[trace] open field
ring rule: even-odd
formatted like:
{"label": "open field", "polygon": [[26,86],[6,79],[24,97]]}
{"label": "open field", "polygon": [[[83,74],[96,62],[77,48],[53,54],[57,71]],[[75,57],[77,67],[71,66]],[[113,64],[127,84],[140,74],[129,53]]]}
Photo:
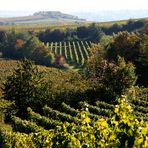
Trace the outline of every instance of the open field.
{"label": "open field", "polygon": [[[0,30],[9,30],[26,31],[33,31],[37,32],[39,31],[43,31],[47,29],[58,29],[75,28],[81,26],[89,26],[89,25],[94,22],[91,22],[87,21],[83,22],[73,21],[54,21],[48,20],[44,21],[46,20],[39,21],[39,20],[35,22],[37,23],[33,23],[31,20],[30,23],[22,23],[15,25],[0,25]],[[114,24],[123,25],[121,24],[125,24],[129,21],[127,20],[120,20],[118,21],[101,22],[95,22],[98,26],[103,27],[109,27],[113,25]],[[142,19],[148,21],[148,18],[144,18]],[[141,20],[139,19],[132,19],[135,20]]]}
{"label": "open field", "polygon": [[[111,26],[114,24],[122,25],[127,23],[129,20],[117,20],[119,21],[114,21],[102,22],[98,22],[97,25],[100,26],[110,27]],[[148,18],[138,19],[139,18],[135,19],[131,19],[135,21],[142,20],[148,21]]]}
{"label": "open field", "polygon": [[9,31],[9,30],[24,31],[33,31],[37,32],[46,30],[47,29],[62,29],[71,28],[75,28],[79,26],[88,25],[87,23],[70,22],[68,24],[67,22],[65,23],[62,22],[58,24],[55,22],[56,23],[48,24],[35,24],[37,25],[28,24],[24,25],[26,24],[16,25],[0,25],[0,30]]}

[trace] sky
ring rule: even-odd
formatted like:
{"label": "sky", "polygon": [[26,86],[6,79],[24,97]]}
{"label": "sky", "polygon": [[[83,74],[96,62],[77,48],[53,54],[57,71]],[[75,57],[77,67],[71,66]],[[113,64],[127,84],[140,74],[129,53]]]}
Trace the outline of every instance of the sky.
{"label": "sky", "polygon": [[147,9],[148,11],[148,0],[0,0],[0,11],[22,11],[27,12],[46,11],[60,11],[69,13],[72,12],[95,12],[101,10],[111,10],[130,9]]}

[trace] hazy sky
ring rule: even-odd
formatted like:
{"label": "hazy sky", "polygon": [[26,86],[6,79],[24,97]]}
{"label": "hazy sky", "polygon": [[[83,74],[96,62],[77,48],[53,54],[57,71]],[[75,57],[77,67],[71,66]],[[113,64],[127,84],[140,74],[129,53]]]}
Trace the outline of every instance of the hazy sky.
{"label": "hazy sky", "polygon": [[44,10],[58,10],[63,12],[67,12],[86,11],[90,11],[109,10],[130,9],[148,9],[148,0],[0,0],[0,11],[31,11],[29,12]]}

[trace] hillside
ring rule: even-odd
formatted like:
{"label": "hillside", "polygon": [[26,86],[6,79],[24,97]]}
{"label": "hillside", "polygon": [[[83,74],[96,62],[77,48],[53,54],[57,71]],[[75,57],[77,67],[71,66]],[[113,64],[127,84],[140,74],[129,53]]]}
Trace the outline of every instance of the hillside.
{"label": "hillside", "polygon": [[[83,93],[90,89],[87,81],[77,73],[69,71],[64,71],[53,68],[40,67],[39,71],[36,69],[33,70],[34,74],[33,75],[30,68],[28,72],[22,70],[21,73],[16,73],[15,82],[17,84],[21,84],[20,86],[12,87],[17,90],[13,92],[16,94],[23,95],[18,101],[15,107],[24,111],[25,107],[27,117],[22,116],[18,116],[18,114],[11,115],[11,125],[0,123],[0,139],[1,137],[0,147],[5,147],[8,145],[13,146],[17,148],[22,147],[38,147],[38,146],[47,148],[51,147],[59,147],[59,141],[62,141],[62,147],[69,147],[65,144],[72,142],[71,148],[73,147],[73,139],[79,141],[83,138],[87,137],[87,141],[83,141],[79,144],[83,145],[88,143],[94,148],[98,147],[98,141],[101,141],[104,148],[105,143],[109,141],[107,148],[110,143],[112,139],[112,145],[117,145],[113,140],[119,140],[117,147],[120,147],[125,144],[119,141],[120,140],[118,134],[123,135],[122,138],[127,137],[125,143],[129,141],[130,137],[134,137],[132,141],[135,144],[137,141],[134,139],[143,139],[142,144],[137,143],[138,146],[143,144],[145,148],[148,141],[143,138],[147,137],[148,130],[147,129],[148,111],[146,107],[148,103],[147,98],[140,94],[141,93],[136,94],[136,100],[135,98],[127,100],[126,96],[122,96],[122,98],[117,101],[111,103],[99,100],[93,100],[93,104],[81,98]],[[30,95],[32,91],[36,91],[37,87],[40,95],[44,95],[47,91],[42,91],[39,86],[41,86],[43,81],[49,82],[46,86],[50,91],[52,96],[45,99],[42,97],[39,102],[44,102],[43,106],[39,105],[36,105],[36,97],[32,99]],[[0,103],[0,107],[4,113],[4,109],[12,104],[10,101],[2,99]],[[42,70],[44,77],[39,79],[40,85],[36,79],[36,74],[40,72]],[[26,75],[31,74],[31,77],[26,82]],[[91,138],[90,135],[95,138],[92,142]],[[1,111],[1,120],[4,117]],[[106,138],[107,140],[102,142],[101,140]],[[142,95],[146,91],[148,90],[143,90]],[[12,109],[11,108],[11,112],[16,110]],[[27,85],[23,85],[28,81]],[[35,109],[43,109],[41,111]],[[14,73],[11,77],[14,78]],[[108,139],[113,137],[110,141]],[[29,99],[26,97],[29,95]],[[21,81],[19,76],[21,76]],[[23,89],[18,89],[20,87]],[[34,90],[29,88],[34,88]],[[9,92],[11,93],[11,88]],[[38,108],[35,106],[40,106]],[[136,86],[134,89],[136,90]]]}
{"label": "hillside", "polygon": [[83,19],[81,19],[76,16],[71,15],[62,13],[63,12],[55,11],[39,11],[41,12],[37,12],[32,15],[27,16],[15,17],[1,17],[0,20],[0,24],[3,25],[9,25],[14,24],[12,25],[25,24],[43,24],[47,23],[45,24],[52,23],[50,24],[54,23],[67,22],[72,22],[79,21],[77,22],[86,21]]}

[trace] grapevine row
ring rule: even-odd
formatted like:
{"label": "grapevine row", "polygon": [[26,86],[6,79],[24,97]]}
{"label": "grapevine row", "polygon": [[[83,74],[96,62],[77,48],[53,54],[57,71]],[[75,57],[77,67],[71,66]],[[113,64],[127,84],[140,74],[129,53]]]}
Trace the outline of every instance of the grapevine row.
{"label": "grapevine row", "polygon": [[79,59],[77,51],[75,44],[75,42],[72,42],[73,46],[73,50],[76,62],[76,64],[79,64]]}
{"label": "grapevine row", "polygon": [[147,101],[139,100],[132,100],[132,103],[135,105],[139,106],[148,107],[148,102]]}
{"label": "grapevine row", "polygon": [[86,56],[86,59],[89,55],[87,48],[89,48],[85,46],[83,41],[81,41],[81,46],[84,51],[84,52]]}
{"label": "grapevine row", "polygon": [[63,113],[59,111],[55,110],[54,110],[51,108],[47,106],[44,106],[43,109],[44,115],[49,118],[51,118],[55,120],[59,120],[63,122],[65,121],[70,122],[75,122],[76,121],[75,117],[73,117],[69,114]]}
{"label": "grapevine row", "polygon": [[144,117],[148,119],[148,113],[144,113],[136,111],[134,111],[134,114],[138,117]]}
{"label": "grapevine row", "polygon": [[142,107],[143,106],[139,106],[132,104],[131,105],[135,111],[138,111],[144,113],[148,113],[148,108]]}
{"label": "grapevine row", "polygon": [[82,49],[78,41],[77,43],[78,49],[80,53],[80,57],[79,57],[81,61],[81,65],[83,66],[85,62],[84,55],[83,57]]}
{"label": "grapevine row", "polygon": [[96,106],[91,105],[85,102],[81,102],[79,103],[80,105],[81,106],[85,108],[88,108],[90,112],[98,115],[109,117],[110,111],[110,109],[103,109]]}
{"label": "grapevine row", "polygon": [[14,131],[26,133],[37,132],[43,129],[44,128],[40,127],[35,123],[30,121],[24,120],[21,119],[21,118],[14,116],[12,118],[12,127]]}
{"label": "grapevine row", "polygon": [[[79,111],[76,109],[75,109],[64,103],[62,103],[61,106],[64,112],[73,116],[75,116],[81,111]],[[91,113],[90,112],[88,116],[92,119],[97,120],[97,119],[102,117],[103,116],[99,116],[95,114]]]}
{"label": "grapevine row", "polygon": [[31,108],[29,108],[27,109],[28,113],[28,116],[29,120],[33,121],[34,122],[38,125],[43,127],[48,130],[49,129],[55,128],[55,127],[64,124],[58,120],[56,120],[50,119],[44,116],[41,116],[40,114],[33,112]]}
{"label": "grapevine row", "polygon": [[67,104],[63,102],[61,105],[62,109],[64,112],[73,116],[76,116],[79,112],[79,111],[71,107],[69,106],[71,105],[67,105]]}
{"label": "grapevine row", "polygon": [[113,109],[114,107],[114,105],[106,103],[106,102],[101,101],[97,101],[96,103],[97,107],[107,109]]}
{"label": "grapevine row", "polygon": [[78,66],[83,66],[86,62],[87,59],[89,55],[89,49],[91,46],[91,42],[85,41],[81,41],[73,42],[67,41],[69,42],[55,42],[55,43],[53,42],[49,44],[48,42],[46,45],[52,52],[53,50],[53,53],[57,55],[61,55],[65,57],[65,60],[69,63],[74,64]]}
{"label": "grapevine row", "polygon": [[70,58],[72,62],[74,60],[73,57],[72,50],[70,42],[68,42],[69,50],[70,54]]}

